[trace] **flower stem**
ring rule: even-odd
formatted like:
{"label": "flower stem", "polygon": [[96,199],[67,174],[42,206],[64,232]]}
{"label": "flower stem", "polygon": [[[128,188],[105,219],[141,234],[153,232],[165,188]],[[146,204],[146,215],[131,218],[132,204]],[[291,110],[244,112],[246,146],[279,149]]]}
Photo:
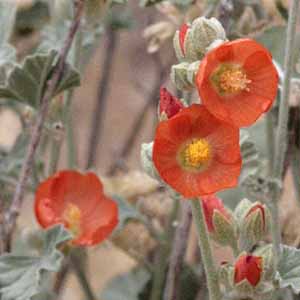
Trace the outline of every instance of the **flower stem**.
{"label": "flower stem", "polygon": [[165,236],[166,238],[164,242],[159,245],[160,249],[157,255],[154,273],[153,283],[151,291],[150,300],[161,300],[163,292],[164,283],[165,281],[168,264],[168,259],[170,255],[171,248],[171,244],[173,240],[174,234],[174,228],[173,224],[175,219],[176,219],[179,206],[179,199],[176,197],[172,197],[174,202],[173,203],[173,209],[168,221],[166,232]]}
{"label": "flower stem", "polygon": [[204,267],[207,279],[207,283],[209,294],[209,300],[221,300],[221,293],[218,280],[218,276],[216,268],[213,259],[212,252],[211,248],[204,214],[201,200],[196,199],[192,199],[191,202],[193,216],[197,231],[199,243],[200,248]]}
{"label": "flower stem", "polygon": [[[284,70],[285,72],[282,87],[282,94],[279,111],[279,120],[276,141],[274,161],[274,167],[273,174],[275,179],[281,181],[284,165],[284,161],[287,148],[288,134],[289,103],[290,89],[290,83],[292,74],[293,58],[293,53],[295,41],[295,37],[297,18],[299,4],[299,0],[292,0],[291,2],[289,16],[287,32],[286,48],[284,64]],[[281,190],[280,186],[274,185],[273,194],[273,200],[270,205],[270,209],[272,214],[272,224],[271,228],[273,241],[273,247],[275,266],[277,266],[280,256],[281,233],[279,223],[278,202],[281,195]]]}

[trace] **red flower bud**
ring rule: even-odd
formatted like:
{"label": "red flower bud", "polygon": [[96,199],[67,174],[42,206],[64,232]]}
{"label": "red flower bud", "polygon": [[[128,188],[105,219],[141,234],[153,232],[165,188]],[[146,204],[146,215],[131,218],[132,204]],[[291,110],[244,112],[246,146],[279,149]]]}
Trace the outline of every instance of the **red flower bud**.
{"label": "red flower bud", "polygon": [[251,285],[255,287],[259,282],[261,277],[262,271],[262,258],[257,256],[248,255],[244,255],[239,257],[235,264],[234,277],[234,281],[236,284],[246,279]]}
{"label": "red flower bud", "polygon": [[222,200],[215,196],[216,195],[212,195],[208,196],[202,197],[202,203],[206,221],[209,233],[214,231],[213,216],[215,211],[218,211],[225,219],[229,220],[230,216],[223,204]]}
{"label": "red flower bud", "polygon": [[179,34],[179,41],[181,49],[183,54],[185,54],[184,45],[185,37],[187,32],[189,28],[189,26],[185,23],[180,27]]}
{"label": "red flower bud", "polygon": [[178,112],[184,108],[184,106],[182,102],[177,98],[170,93],[166,88],[161,88],[160,91],[160,98],[159,113],[161,117],[164,113],[168,119],[172,117],[178,113]]}
{"label": "red flower bud", "polygon": [[252,214],[256,212],[256,211],[260,211],[262,220],[263,222],[263,230],[265,230],[266,226],[266,222],[265,209],[263,205],[262,204],[258,204],[254,206],[249,210],[249,211],[246,216],[246,218],[250,217],[251,215]]}

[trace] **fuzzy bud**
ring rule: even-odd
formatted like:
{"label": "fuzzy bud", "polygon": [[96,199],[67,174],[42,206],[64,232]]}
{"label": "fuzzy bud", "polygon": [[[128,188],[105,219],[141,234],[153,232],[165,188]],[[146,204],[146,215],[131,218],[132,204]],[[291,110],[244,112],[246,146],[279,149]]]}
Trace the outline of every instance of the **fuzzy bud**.
{"label": "fuzzy bud", "polygon": [[178,113],[178,112],[184,108],[184,106],[182,102],[176,97],[171,94],[166,88],[161,88],[160,91],[159,113],[159,120],[161,121],[166,120],[172,117]]}
{"label": "fuzzy bud", "polygon": [[263,270],[263,265],[262,258],[257,256],[254,256],[249,254],[245,254],[245,255],[240,256],[236,262],[234,268],[234,284],[238,284],[244,281],[248,282],[251,286],[256,287],[259,283],[261,279]]}
{"label": "fuzzy bud", "polygon": [[177,30],[174,36],[173,43],[173,44],[177,58],[180,62],[181,61],[185,59],[185,51],[184,47],[186,35],[189,29],[190,28],[188,24],[187,25],[186,23],[182,25],[179,30]]}
{"label": "fuzzy bud", "polygon": [[217,19],[213,18],[208,19],[204,17],[200,17],[195,19],[191,25],[183,24],[180,29],[175,33],[173,43],[176,54],[179,61],[184,61],[193,62],[202,59],[207,52],[211,49],[212,45],[219,45],[226,40],[226,34],[224,29],[221,24]]}
{"label": "fuzzy bud", "polygon": [[245,213],[242,219],[240,229],[241,233],[240,238],[240,244],[241,248],[245,250],[249,250],[256,244],[260,241],[263,240],[268,232],[270,220],[269,212],[266,206],[258,202],[252,204]]}
{"label": "fuzzy bud", "polygon": [[188,73],[189,63],[185,62],[182,62],[182,63],[175,65],[172,66],[171,73],[171,79],[175,86],[180,90],[190,91],[193,87],[193,84],[189,82],[188,77]]}
{"label": "fuzzy bud", "polygon": [[226,34],[224,29],[221,23],[217,19],[213,18],[208,19],[204,17],[199,17],[192,22],[191,31],[193,40],[194,48],[200,60],[205,54],[208,50],[209,46],[217,40],[226,41]]}
{"label": "fuzzy bud", "polygon": [[144,170],[147,174],[148,175],[154,179],[160,181],[160,178],[156,169],[153,163],[152,157],[153,149],[153,142],[149,143],[143,143],[141,146],[141,151],[140,156],[141,154],[141,160],[142,166]]}
{"label": "fuzzy bud", "polygon": [[210,196],[202,197],[202,203],[205,217],[208,230],[212,238],[218,243],[222,245],[227,245],[235,247],[237,238],[235,222],[233,217],[231,213],[223,204],[222,200],[213,195]]}
{"label": "fuzzy bud", "polygon": [[268,244],[258,248],[255,250],[254,255],[261,257],[262,257],[263,261],[263,280],[266,281],[270,281],[272,282],[274,278],[274,276],[276,272],[274,264],[274,258],[273,253],[272,244]]}

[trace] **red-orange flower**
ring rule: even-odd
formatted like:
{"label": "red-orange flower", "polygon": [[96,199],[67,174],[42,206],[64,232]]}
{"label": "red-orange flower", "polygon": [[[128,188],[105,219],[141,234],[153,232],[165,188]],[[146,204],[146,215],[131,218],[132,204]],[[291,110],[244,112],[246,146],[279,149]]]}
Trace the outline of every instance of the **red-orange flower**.
{"label": "red-orange flower", "polygon": [[244,280],[247,280],[252,286],[256,286],[259,282],[261,277],[262,271],[262,258],[260,257],[255,256],[251,255],[243,255],[239,257],[240,258],[236,261],[235,266],[234,281],[236,284]]}
{"label": "red-orange flower", "polygon": [[265,112],[270,108],[277,94],[278,80],[278,75],[270,54],[264,47],[253,40],[249,39],[241,39],[230,42],[227,42],[212,50],[207,54],[201,63],[199,70],[196,77],[196,83],[202,102],[212,114],[221,119],[229,122],[238,127],[248,126],[252,124]]}
{"label": "red-orange flower", "polygon": [[167,121],[160,122],[157,128],[154,142],[153,153],[153,158],[154,164],[162,179],[178,192],[187,197],[193,197],[207,195],[214,193],[225,188],[236,186],[240,172],[241,166],[241,159],[239,143],[239,132],[238,128],[232,126],[216,118],[208,112],[206,108],[201,105],[196,104],[184,109]]}
{"label": "red-orange flower", "polygon": [[71,242],[75,245],[90,246],[101,242],[109,236],[118,223],[118,208],[116,203],[112,200],[104,195],[102,184],[96,175],[92,173],[82,174],[76,171],[67,170],[59,172],[49,178],[40,184],[35,195],[35,214],[39,223],[43,228],[47,228],[56,224],[62,224],[74,234],[74,240]]}
{"label": "red-orange flower", "polygon": [[230,222],[230,216],[223,203],[222,200],[214,195],[209,195],[211,196],[206,196],[201,198],[204,213],[207,226],[209,232],[214,232],[214,225],[213,220],[214,212],[217,211],[226,219]]}

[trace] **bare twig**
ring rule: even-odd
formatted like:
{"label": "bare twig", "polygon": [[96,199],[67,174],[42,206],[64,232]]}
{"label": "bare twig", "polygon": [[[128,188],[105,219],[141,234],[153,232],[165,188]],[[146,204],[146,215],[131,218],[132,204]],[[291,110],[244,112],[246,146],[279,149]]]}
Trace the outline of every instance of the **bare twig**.
{"label": "bare twig", "polygon": [[166,67],[162,65],[158,54],[154,56],[157,67],[157,73],[158,73],[155,77],[156,79],[145,103],[138,114],[128,135],[126,138],[124,143],[118,155],[115,156],[118,158],[113,160],[113,164],[109,167],[108,171],[108,175],[114,175],[116,171],[124,165],[124,161],[129,155],[132,149],[135,144],[136,139],[142,127],[144,120],[149,109],[157,104],[158,100],[158,96],[160,87],[164,81],[166,76],[169,71],[169,63]]}
{"label": "bare twig", "polygon": [[9,249],[10,239],[16,225],[16,221],[22,205],[26,184],[32,170],[35,154],[40,141],[44,123],[48,112],[50,102],[53,97],[56,88],[63,75],[67,56],[80,23],[84,7],[84,0],[79,0],[75,2],[76,10],[75,16],[64,45],[59,55],[59,59],[54,69],[52,77],[48,81],[46,85],[46,89],[44,93],[41,93],[41,104],[34,127],[33,126],[31,137],[26,156],[24,161],[15,193],[10,207],[5,215],[5,221],[6,241],[7,247]]}
{"label": "bare twig", "polygon": [[91,133],[89,141],[86,168],[87,169],[94,165],[96,162],[96,158],[97,150],[100,140],[104,114],[107,100],[107,96],[109,92],[109,85],[110,79],[113,69],[113,60],[116,48],[117,42],[117,34],[110,25],[107,31],[108,41],[105,52],[104,58],[104,62],[102,70],[102,74],[98,89],[98,97],[94,111],[91,126]]}
{"label": "bare twig", "polygon": [[176,230],[175,235],[170,261],[165,290],[164,295],[164,300],[180,300],[180,277],[181,271],[183,266],[184,258],[186,251],[189,233],[191,225],[192,213],[188,201],[182,203],[182,214],[181,218],[180,223]]}

